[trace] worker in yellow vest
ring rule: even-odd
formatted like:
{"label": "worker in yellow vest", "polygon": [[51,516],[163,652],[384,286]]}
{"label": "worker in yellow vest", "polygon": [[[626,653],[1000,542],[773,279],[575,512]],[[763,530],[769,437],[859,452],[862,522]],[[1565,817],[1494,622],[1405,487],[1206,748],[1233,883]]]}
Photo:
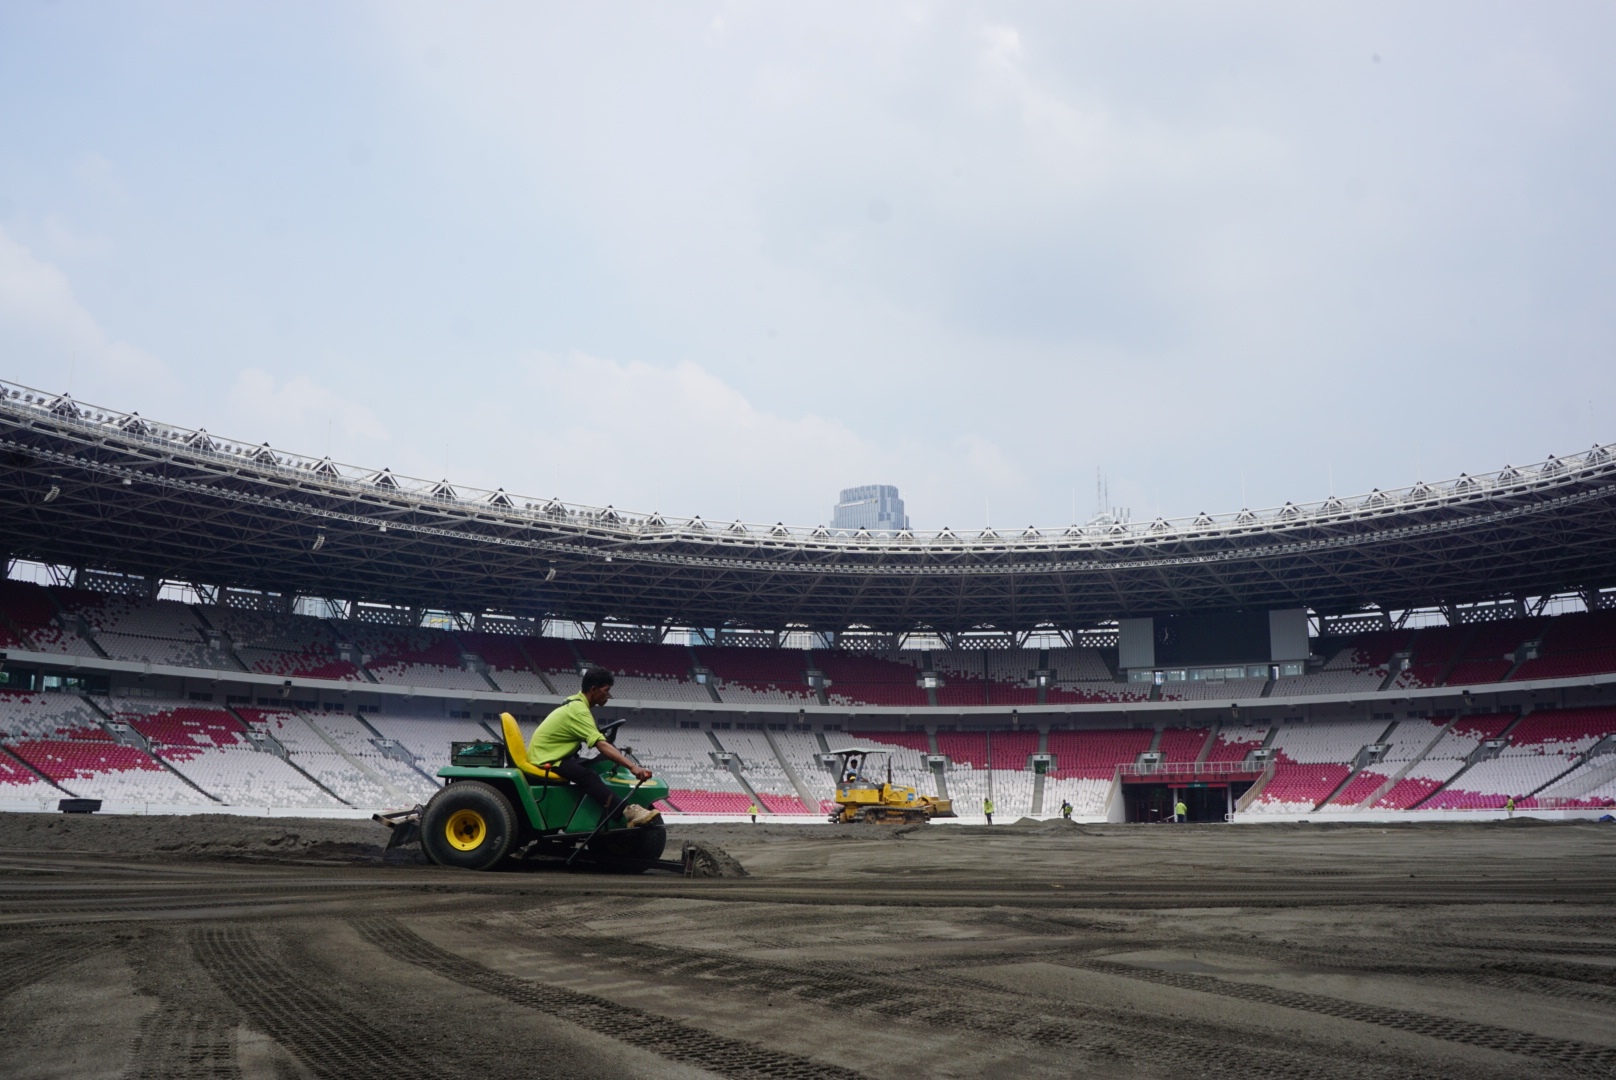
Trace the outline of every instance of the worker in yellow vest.
{"label": "worker in yellow vest", "polygon": [[992,818],[994,810],[994,805],[991,797],[985,797],[983,801],[983,811],[988,825],[992,825]]}
{"label": "worker in yellow vest", "polygon": [[1188,811],[1187,806],[1181,798],[1176,802],[1174,820],[1179,823],[1184,823],[1188,821]]}
{"label": "worker in yellow vest", "polygon": [[748,812],[753,824],[757,824],[757,816],[759,812],[759,809],[755,802],[749,803]]}

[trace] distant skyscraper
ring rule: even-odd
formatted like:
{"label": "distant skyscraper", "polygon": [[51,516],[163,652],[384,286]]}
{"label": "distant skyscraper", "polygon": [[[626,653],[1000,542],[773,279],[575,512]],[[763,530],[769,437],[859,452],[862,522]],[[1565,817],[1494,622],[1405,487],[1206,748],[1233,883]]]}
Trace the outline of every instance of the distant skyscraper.
{"label": "distant skyscraper", "polygon": [[892,532],[910,527],[904,504],[896,487],[889,485],[867,485],[843,490],[833,511],[832,528],[854,530],[862,528],[874,531]]}

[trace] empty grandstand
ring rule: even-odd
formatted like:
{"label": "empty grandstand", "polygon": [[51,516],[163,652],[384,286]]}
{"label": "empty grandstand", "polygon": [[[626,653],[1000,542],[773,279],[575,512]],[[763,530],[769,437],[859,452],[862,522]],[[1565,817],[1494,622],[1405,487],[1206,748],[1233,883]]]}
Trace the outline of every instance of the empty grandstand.
{"label": "empty grandstand", "polygon": [[818,816],[833,791],[824,754],[845,744],[890,748],[894,779],[974,812],[990,792],[1002,816],[1051,815],[1064,800],[1083,818],[1159,820],[1163,804],[1197,791],[1195,815],[1272,820],[1299,815],[1429,814],[1598,811],[1612,799],[1616,759],[1616,461],[1606,447],[1533,466],[1343,500],[1145,525],[1114,521],[1006,536],[903,531],[867,536],[675,519],[446,487],[242,444],[11,385],[0,386],[0,550],[0,800],[28,804],[79,794],[122,806],[271,807],[360,812],[429,797],[451,742],[492,737],[507,710],[529,729],[597,664],[617,672],[613,704],[636,756],[673,780],[669,807],[686,812]]}

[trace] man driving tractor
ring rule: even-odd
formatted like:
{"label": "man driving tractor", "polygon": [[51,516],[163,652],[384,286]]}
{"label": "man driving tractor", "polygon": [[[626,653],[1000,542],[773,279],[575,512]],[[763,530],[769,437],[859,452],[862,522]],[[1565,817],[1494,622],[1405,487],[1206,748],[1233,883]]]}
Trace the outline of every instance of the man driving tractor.
{"label": "man driving tractor", "polygon": [[593,747],[603,757],[630,770],[637,780],[644,781],[652,777],[652,772],[631,761],[602,736],[596,725],[593,710],[604,706],[610,698],[615,676],[609,671],[594,666],[583,673],[580,692],[568,698],[542,721],[531,738],[528,751],[529,761],[549,767],[603,807],[608,820],[619,813],[630,828],[649,824],[660,816],[660,810],[635,805],[623,805],[600,776],[585,766],[577,757],[581,748]]}

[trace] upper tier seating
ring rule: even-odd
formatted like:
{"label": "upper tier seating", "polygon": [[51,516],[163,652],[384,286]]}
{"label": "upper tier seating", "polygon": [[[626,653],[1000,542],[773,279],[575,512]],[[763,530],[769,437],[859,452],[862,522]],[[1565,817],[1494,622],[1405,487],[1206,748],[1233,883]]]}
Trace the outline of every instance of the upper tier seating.
{"label": "upper tier seating", "polygon": [[460,632],[457,637],[471,651],[486,663],[488,676],[500,689],[509,693],[549,697],[553,692],[536,670],[523,648],[523,639],[515,636],[484,632]]}
{"label": "upper tier seating", "polygon": [[694,681],[691,651],[684,646],[580,641],[576,646],[588,663],[605,668],[615,674],[614,697],[627,700],[711,701],[711,696],[706,687]]}
{"label": "upper tier seating", "polygon": [[1191,680],[1163,683],[1159,699],[1188,701],[1197,700],[1231,700],[1260,697],[1267,680],[1259,679]]}
{"label": "upper tier seating", "polygon": [[801,650],[783,650],[733,646],[698,646],[693,649],[699,663],[717,677],[719,694],[725,702],[744,703],[811,704],[818,699],[807,683],[807,654]]}
{"label": "upper tier seating", "polygon": [[454,689],[488,690],[490,685],[476,670],[468,670],[459,644],[448,631],[420,628],[407,628],[370,625],[350,621],[333,625],[338,635],[359,648],[363,663],[379,683]]}
{"label": "upper tier seating", "polygon": [[112,659],[215,670],[240,670],[240,666],[222,650],[210,648],[204,629],[189,606],[171,601],[154,601],[71,589],[51,589],[53,595],[66,616],[87,627],[102,650]]}
{"label": "upper tier seating", "polygon": [[825,674],[830,684],[826,690],[830,702],[841,705],[866,705],[900,707],[926,706],[928,702],[926,691],[918,685],[918,673],[914,667],[884,657],[834,650],[814,650],[811,654],[813,665]]}
{"label": "upper tier seating", "polygon": [[1513,676],[1513,681],[1567,677],[1616,671],[1616,610],[1566,614],[1547,621],[1536,658],[1525,661]]}
{"label": "upper tier seating", "polygon": [[307,616],[287,615],[214,606],[200,609],[209,626],[225,634],[233,645],[235,653],[250,670],[276,675],[358,682],[369,682],[353,662],[341,659],[334,634],[322,620]]}
{"label": "upper tier seating", "polygon": [[75,620],[59,614],[56,603],[46,588],[32,583],[0,579],[0,611],[5,612],[4,622],[9,624],[8,637],[16,640],[17,647],[39,652],[92,657],[98,655],[93,645],[78,633]]}
{"label": "upper tier seating", "polygon": [[1099,649],[1078,647],[1049,649],[1048,666],[1052,670],[1058,683],[1114,682],[1114,672],[1106,662],[1104,653]]}
{"label": "upper tier seating", "polygon": [[1148,700],[1152,686],[1147,683],[1094,683],[1062,684],[1046,688],[1046,703],[1052,704],[1061,703],[1118,703]]}

